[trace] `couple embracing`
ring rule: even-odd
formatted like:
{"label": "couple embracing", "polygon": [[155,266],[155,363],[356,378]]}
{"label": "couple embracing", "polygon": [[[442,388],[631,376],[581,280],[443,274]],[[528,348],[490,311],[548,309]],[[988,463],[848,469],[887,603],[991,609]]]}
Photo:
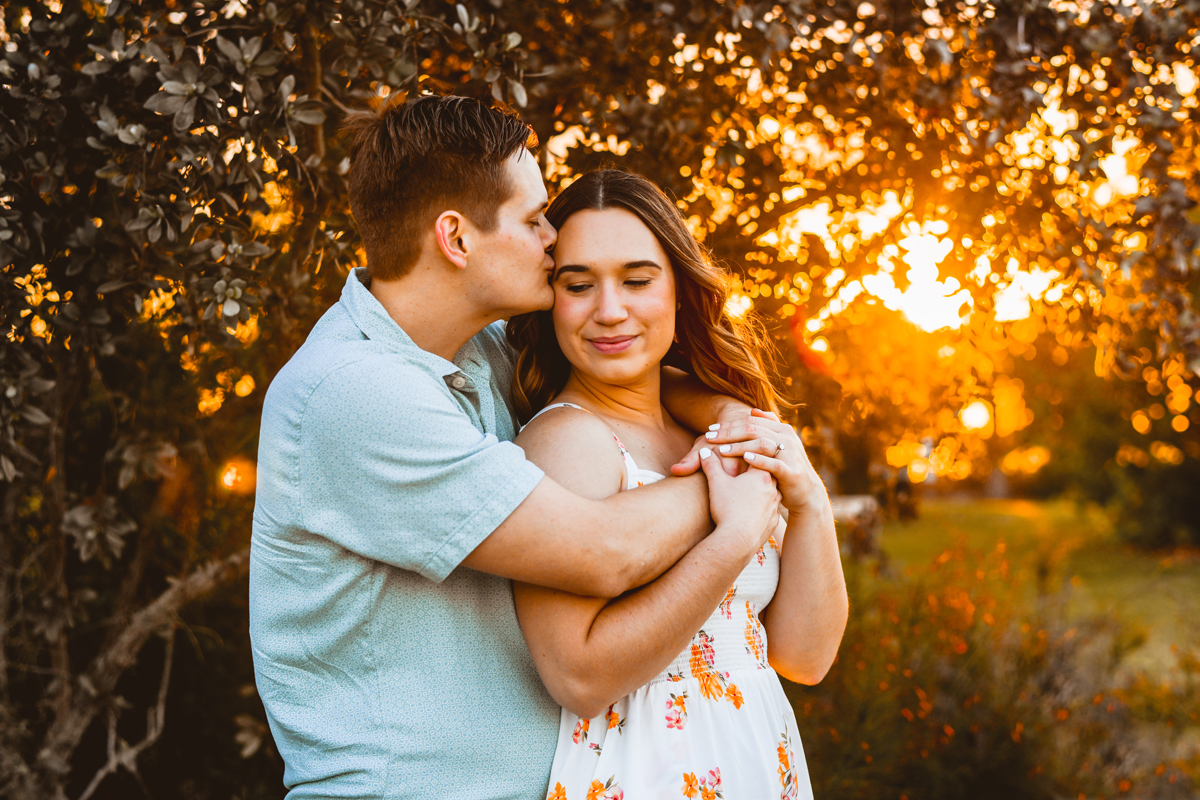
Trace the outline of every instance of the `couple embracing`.
{"label": "couple embracing", "polygon": [[289,798],[611,799],[812,797],[799,734],[776,672],[796,682],[817,683],[834,660],[847,617],[847,599],[828,498],[792,427],[780,421],[758,330],[724,310],[729,276],[706,257],[676,206],[641,176],[607,169],[582,175],[549,203],[528,126],[467,98],[423,97],[351,117],[350,202],[368,257],[268,391],[263,411],[250,576],[250,620],[257,683],[284,766]]}

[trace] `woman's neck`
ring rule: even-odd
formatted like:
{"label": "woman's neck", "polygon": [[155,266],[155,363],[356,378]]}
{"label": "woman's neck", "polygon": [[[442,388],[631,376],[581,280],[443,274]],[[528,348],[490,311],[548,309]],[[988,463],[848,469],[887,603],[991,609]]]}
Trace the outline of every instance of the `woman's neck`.
{"label": "woman's neck", "polygon": [[660,395],[660,371],[656,369],[650,373],[632,382],[618,385],[604,382],[593,376],[583,374],[573,369],[561,394],[583,401],[592,410],[612,419],[659,429],[666,429],[666,413],[662,405]]}

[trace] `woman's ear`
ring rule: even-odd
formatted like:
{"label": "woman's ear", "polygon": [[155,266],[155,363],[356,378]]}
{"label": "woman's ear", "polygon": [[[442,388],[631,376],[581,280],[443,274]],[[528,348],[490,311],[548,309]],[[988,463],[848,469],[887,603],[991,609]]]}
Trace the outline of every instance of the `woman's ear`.
{"label": "woman's ear", "polygon": [[462,214],[456,211],[444,211],[435,222],[435,233],[439,247],[444,257],[460,270],[466,268],[469,252],[464,237],[467,232],[468,222]]}

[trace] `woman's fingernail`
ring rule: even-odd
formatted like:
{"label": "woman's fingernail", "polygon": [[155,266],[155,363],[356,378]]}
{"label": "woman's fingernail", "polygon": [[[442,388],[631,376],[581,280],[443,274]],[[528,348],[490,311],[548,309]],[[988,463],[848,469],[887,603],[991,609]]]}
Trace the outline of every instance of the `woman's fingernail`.
{"label": "woman's fingernail", "polygon": [[755,460],[756,456],[753,452],[749,452],[745,454],[745,456],[746,460],[751,461]]}
{"label": "woman's fingernail", "polygon": [[715,423],[711,425],[710,424],[709,429],[711,431],[716,431],[720,429],[721,425],[720,423]]}
{"label": "woman's fingernail", "polygon": [[718,450],[722,453],[728,453],[731,449],[731,445],[726,444],[719,447]]}
{"label": "woman's fingernail", "polygon": [[712,451],[707,447],[699,449],[699,454],[702,459],[708,458],[712,455]]}
{"label": "woman's fingernail", "polygon": [[717,434],[716,431],[710,430],[704,434],[705,438],[711,440],[715,438]]}

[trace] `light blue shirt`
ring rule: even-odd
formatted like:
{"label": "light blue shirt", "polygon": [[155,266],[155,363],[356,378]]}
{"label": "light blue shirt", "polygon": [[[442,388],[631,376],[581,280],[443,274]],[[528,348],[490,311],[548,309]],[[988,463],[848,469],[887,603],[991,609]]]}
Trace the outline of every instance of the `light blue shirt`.
{"label": "light blue shirt", "polygon": [[322,317],[304,344],[269,386],[263,409],[250,566],[250,627],[257,685],[284,765],[288,798],[440,798],[529,800],[544,796],[557,736],[559,711],[537,674],[516,619],[509,581],[461,567],[459,563],[517,507],[544,476],[511,441],[516,432],[508,392],[514,363],[498,323],[469,341],[452,363],[418,348],[363,285],[365,270],[349,275],[340,300]]}

